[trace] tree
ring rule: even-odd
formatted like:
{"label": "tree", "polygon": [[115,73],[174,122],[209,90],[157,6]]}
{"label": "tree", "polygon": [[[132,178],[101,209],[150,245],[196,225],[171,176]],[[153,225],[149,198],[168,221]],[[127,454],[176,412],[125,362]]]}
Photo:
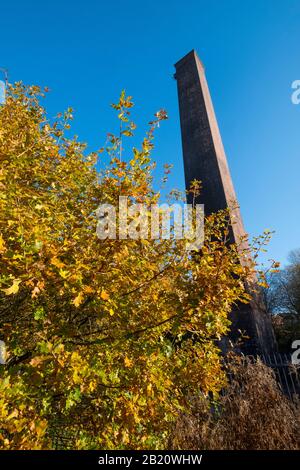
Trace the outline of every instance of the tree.
{"label": "tree", "polygon": [[290,264],[284,269],[275,271],[270,273],[267,279],[269,287],[265,292],[264,295],[268,311],[275,314],[278,313],[287,313],[299,315],[300,313],[300,250],[294,250],[289,255]]}
{"label": "tree", "polygon": [[263,290],[263,294],[268,311],[273,314],[273,324],[279,346],[282,351],[290,352],[293,341],[299,339],[300,331],[300,250],[293,250],[289,255],[289,265],[284,269],[270,273],[267,279],[269,287]]}
{"label": "tree", "polygon": [[[51,123],[40,103],[42,92],[38,87],[18,83],[10,88],[5,105],[0,108],[0,131],[1,187],[0,202],[1,218],[0,339],[5,341],[8,356],[5,367],[0,365],[0,447],[6,449],[29,449],[54,448],[61,434],[65,440],[64,447],[82,449],[163,448],[167,441],[171,425],[179,410],[188,410],[190,395],[199,392],[217,394],[225,382],[216,340],[228,332],[229,322],[227,316],[235,302],[248,300],[242,281],[251,274],[253,267],[244,267],[238,262],[237,247],[226,243],[228,214],[224,211],[206,218],[205,241],[200,256],[192,256],[186,251],[184,240],[99,239],[96,233],[98,205],[104,202],[117,205],[119,194],[129,196],[131,203],[138,202],[148,205],[158,202],[160,196],[152,186],[154,164],[151,160],[154,132],[159,122],[167,118],[164,111],[157,112],[140,149],[133,147],[126,155],[123,142],[134,134],[135,124],[130,120],[131,98],[122,93],[118,103],[112,106],[117,112],[120,128],[118,135],[108,134],[106,148],[87,155],[85,146],[75,138],[67,138],[72,112],[71,108]],[[96,172],[96,163],[103,158],[104,171]],[[191,334],[177,346],[178,342],[187,332]]]}
{"label": "tree", "polygon": [[300,316],[300,249],[296,250],[290,251],[289,258],[290,264],[287,269],[288,273],[288,277],[287,288],[289,295],[291,303],[291,307],[294,311],[294,312]]}

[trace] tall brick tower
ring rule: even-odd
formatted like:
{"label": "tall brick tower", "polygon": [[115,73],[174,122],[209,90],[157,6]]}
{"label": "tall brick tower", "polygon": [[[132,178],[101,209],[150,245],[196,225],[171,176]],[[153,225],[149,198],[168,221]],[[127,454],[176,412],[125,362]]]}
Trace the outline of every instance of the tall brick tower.
{"label": "tall brick tower", "polygon": [[[202,181],[202,191],[197,202],[204,204],[205,215],[209,215],[227,207],[233,207],[230,231],[230,243],[238,243],[245,233],[240,211],[236,206],[236,197],[224,149],[206,79],[204,67],[202,63],[194,50],[193,50],[175,64],[178,93],[184,164],[186,187],[189,188],[192,180],[196,179]],[[250,339],[245,342],[242,349],[245,354],[259,354],[273,352],[276,348],[276,344],[270,318],[265,311],[260,299],[257,295],[249,305],[240,304],[232,311],[231,316],[232,325],[229,337],[235,342],[242,330]]]}

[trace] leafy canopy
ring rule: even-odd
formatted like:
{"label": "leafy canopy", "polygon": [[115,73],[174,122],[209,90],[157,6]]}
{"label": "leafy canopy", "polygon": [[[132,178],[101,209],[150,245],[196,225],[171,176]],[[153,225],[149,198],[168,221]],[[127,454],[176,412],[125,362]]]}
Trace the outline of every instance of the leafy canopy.
{"label": "leafy canopy", "polygon": [[[108,134],[105,148],[87,155],[84,145],[75,138],[67,138],[72,112],[71,108],[51,123],[40,103],[42,93],[38,87],[18,83],[10,88],[5,105],[0,107],[0,211],[1,217],[0,254],[0,339],[6,341],[7,363],[0,368],[0,447],[4,449],[50,449],[60,445],[60,438],[64,438],[64,448],[90,449],[165,448],[173,421],[180,410],[188,411],[190,396],[201,392],[217,394],[224,382],[216,340],[226,333],[229,327],[228,314],[236,301],[248,301],[242,283],[252,268],[242,267],[238,260],[236,246],[227,246],[228,214],[224,212],[208,217],[205,226],[205,243],[200,253],[189,256],[183,240],[99,240],[96,234],[96,208],[103,202],[117,204],[120,195],[129,195],[131,203],[140,202],[148,205],[159,202],[160,195],[152,186],[154,164],[151,158],[155,128],[167,117],[163,110],[156,114],[140,147],[131,149],[131,156],[124,158],[125,141],[133,136],[135,128],[130,115],[133,104],[131,98],[122,93],[118,103],[113,106],[120,124],[118,135]],[[96,165],[100,158],[106,169],[96,172]]]}

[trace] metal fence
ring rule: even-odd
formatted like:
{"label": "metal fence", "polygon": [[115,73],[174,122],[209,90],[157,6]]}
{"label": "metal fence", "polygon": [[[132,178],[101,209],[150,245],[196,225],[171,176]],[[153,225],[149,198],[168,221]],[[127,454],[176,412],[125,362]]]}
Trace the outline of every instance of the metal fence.
{"label": "metal fence", "polygon": [[[259,360],[265,365],[273,370],[279,388],[290,400],[294,401],[300,398],[300,365],[293,364],[291,358],[291,354],[274,353],[270,354],[262,354],[258,356],[250,355],[242,355],[238,358],[245,367],[250,364],[254,364]],[[234,362],[234,358],[228,356],[223,358],[223,362],[228,380],[231,384],[235,378],[235,373],[230,367]],[[221,392],[222,395],[226,395],[228,389],[224,388]]]}
{"label": "metal fence", "polygon": [[277,379],[278,384],[285,395],[293,401],[296,397],[300,397],[300,366],[293,364],[291,358],[291,354],[273,353],[271,354],[262,354],[260,358],[264,364],[273,369]]}

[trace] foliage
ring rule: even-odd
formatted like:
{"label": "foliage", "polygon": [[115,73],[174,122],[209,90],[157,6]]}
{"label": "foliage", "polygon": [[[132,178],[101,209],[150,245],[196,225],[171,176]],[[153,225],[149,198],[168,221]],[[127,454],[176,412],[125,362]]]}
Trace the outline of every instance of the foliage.
{"label": "foliage", "polygon": [[274,372],[260,361],[254,363],[237,357],[228,363],[227,370],[231,378],[230,384],[218,401],[213,402],[203,395],[191,398],[192,408],[190,414],[182,413],[174,427],[170,440],[170,447],[176,449],[195,449],[252,450],[300,450],[300,401],[291,402],[282,394],[276,382]]}
{"label": "foliage", "polygon": [[291,353],[294,351],[293,346],[294,341],[299,340],[300,336],[300,319],[299,315],[286,313],[278,314],[272,316],[272,322],[278,346],[279,351],[285,353]]}
{"label": "foliage", "polygon": [[268,312],[273,314],[272,320],[279,348],[284,352],[290,352],[293,341],[300,338],[300,250],[295,250],[290,253],[289,258],[290,263],[286,268],[269,273],[267,277],[267,283],[268,287],[263,289],[263,296]]}
{"label": "foliage", "polygon": [[290,252],[289,257],[290,263],[286,268],[270,273],[267,279],[268,283],[268,289],[264,292],[265,302],[269,312],[274,314],[285,313],[300,315],[300,250],[295,250]]}
{"label": "foliage", "polygon": [[[72,109],[50,122],[40,102],[42,93],[38,87],[27,87],[19,83],[10,88],[5,105],[0,108],[0,204],[1,224],[0,247],[0,339],[5,341],[8,355],[6,367],[0,365],[0,449],[50,449],[55,447],[57,436],[62,433],[66,439],[65,448],[90,449],[163,448],[166,444],[172,423],[180,410],[189,410],[188,397],[197,390],[216,395],[225,382],[216,340],[227,332],[229,324],[227,317],[234,302],[247,300],[243,284],[253,267],[242,267],[238,260],[236,246],[227,246],[228,215],[225,211],[207,218],[204,247],[198,255],[190,256],[183,240],[100,240],[96,234],[96,209],[101,202],[117,204],[119,195],[129,195],[131,202],[157,203],[160,195],[152,187],[152,173],[154,165],[150,158],[155,130],[166,115],[163,111],[157,113],[140,148],[133,148],[129,156],[124,159],[123,142],[134,134],[135,125],[130,119],[131,98],[122,93],[119,102],[114,105],[120,125],[118,135],[108,134],[106,147],[88,155],[84,145],[75,138],[68,138]],[[97,173],[96,166],[101,157],[105,169]]]}

